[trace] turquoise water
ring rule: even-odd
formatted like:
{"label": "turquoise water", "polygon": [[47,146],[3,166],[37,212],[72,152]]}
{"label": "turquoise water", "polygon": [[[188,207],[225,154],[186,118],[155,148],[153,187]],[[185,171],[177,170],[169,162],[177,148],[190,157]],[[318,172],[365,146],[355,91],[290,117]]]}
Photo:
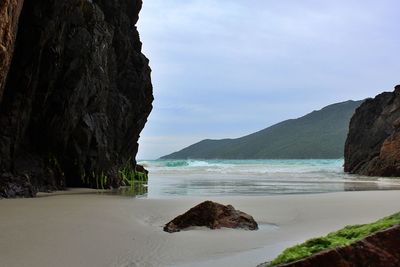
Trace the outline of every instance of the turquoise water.
{"label": "turquoise water", "polygon": [[152,198],[196,196],[243,196],[289,194],[297,194],[370,190],[379,190],[400,189],[400,180],[375,177],[365,177],[343,173],[343,159],[335,160],[170,160],[138,161],[150,171],[147,197]]}

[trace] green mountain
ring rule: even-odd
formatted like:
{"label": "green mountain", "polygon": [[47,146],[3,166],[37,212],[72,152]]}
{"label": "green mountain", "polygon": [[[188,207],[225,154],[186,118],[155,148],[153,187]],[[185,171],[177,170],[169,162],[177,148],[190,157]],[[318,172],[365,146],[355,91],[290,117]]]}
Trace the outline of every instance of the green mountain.
{"label": "green mountain", "polygon": [[356,109],[364,101],[347,101],[327,106],[320,110],[312,112],[300,118],[287,120],[252,134],[235,139],[209,140],[211,139],[204,140],[169,155],[164,156],[160,159],[301,159],[342,158],[344,153],[344,146],[348,131],[349,122]]}

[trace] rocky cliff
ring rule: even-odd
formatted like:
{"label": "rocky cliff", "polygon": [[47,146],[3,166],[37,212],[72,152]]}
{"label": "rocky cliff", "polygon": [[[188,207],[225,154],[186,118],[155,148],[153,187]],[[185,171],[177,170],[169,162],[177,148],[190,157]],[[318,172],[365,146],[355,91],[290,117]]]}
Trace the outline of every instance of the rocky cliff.
{"label": "rocky cliff", "polygon": [[400,226],[395,226],[391,228],[372,235],[362,240],[347,246],[325,251],[299,261],[283,265],[279,265],[279,267],[317,267],[321,266],[328,267],[362,267],[366,266],[383,267],[395,267],[400,266],[400,250],[398,249],[400,245]]}
{"label": "rocky cliff", "polygon": [[386,92],[364,102],[356,111],[350,122],[349,131],[345,146],[345,171],[347,172],[373,176],[400,176],[400,86],[397,85],[394,92]]}
{"label": "rocky cliff", "polygon": [[[152,87],[148,60],[141,52],[141,44],[138,32],[135,26],[142,3],[142,0],[45,0],[39,1],[31,0],[19,1],[7,0],[0,5],[0,12],[6,12],[7,16],[1,16],[0,26],[2,58],[12,59],[10,66],[5,59],[1,61],[0,72],[0,87],[5,76],[4,91],[0,106],[0,195],[5,196],[25,195],[34,195],[37,190],[60,189],[66,186],[79,186],[96,187],[98,178],[102,177],[107,186],[119,186],[121,179],[118,170],[123,166],[135,166],[135,158],[138,148],[137,140],[152,108]],[[21,15],[16,23],[21,5]]]}

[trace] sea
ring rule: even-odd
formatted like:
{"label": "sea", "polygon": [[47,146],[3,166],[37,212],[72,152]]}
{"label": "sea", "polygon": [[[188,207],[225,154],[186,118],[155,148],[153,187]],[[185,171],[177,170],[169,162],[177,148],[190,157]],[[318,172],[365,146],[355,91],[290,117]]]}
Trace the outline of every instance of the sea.
{"label": "sea", "polygon": [[142,197],[153,198],[219,196],[262,196],[288,194],[304,194],[349,191],[382,190],[400,190],[400,178],[368,177],[348,174],[343,171],[344,159],[311,159],[307,160],[144,160],[137,162],[149,170],[149,180]]}

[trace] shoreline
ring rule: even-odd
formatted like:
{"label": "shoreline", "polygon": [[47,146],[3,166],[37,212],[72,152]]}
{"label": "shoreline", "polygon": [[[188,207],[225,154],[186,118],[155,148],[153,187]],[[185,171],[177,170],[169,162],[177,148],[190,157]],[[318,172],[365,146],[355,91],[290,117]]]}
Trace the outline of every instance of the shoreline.
{"label": "shoreline", "polygon": [[[350,224],[368,223],[396,212],[400,210],[400,191],[392,190],[265,196],[169,198],[159,199],[136,198],[107,194],[94,194],[93,190],[75,189],[62,192],[44,193],[33,199],[0,199],[0,210],[2,217],[0,224],[0,257],[5,266],[134,266],[231,266],[236,263],[242,266],[253,266],[272,259],[285,248],[313,237],[321,236]],[[260,226],[260,230],[256,231],[235,230],[231,229],[213,230],[202,228],[171,234],[162,231],[163,225],[207,198],[223,204],[231,204],[236,208],[252,215]]]}

